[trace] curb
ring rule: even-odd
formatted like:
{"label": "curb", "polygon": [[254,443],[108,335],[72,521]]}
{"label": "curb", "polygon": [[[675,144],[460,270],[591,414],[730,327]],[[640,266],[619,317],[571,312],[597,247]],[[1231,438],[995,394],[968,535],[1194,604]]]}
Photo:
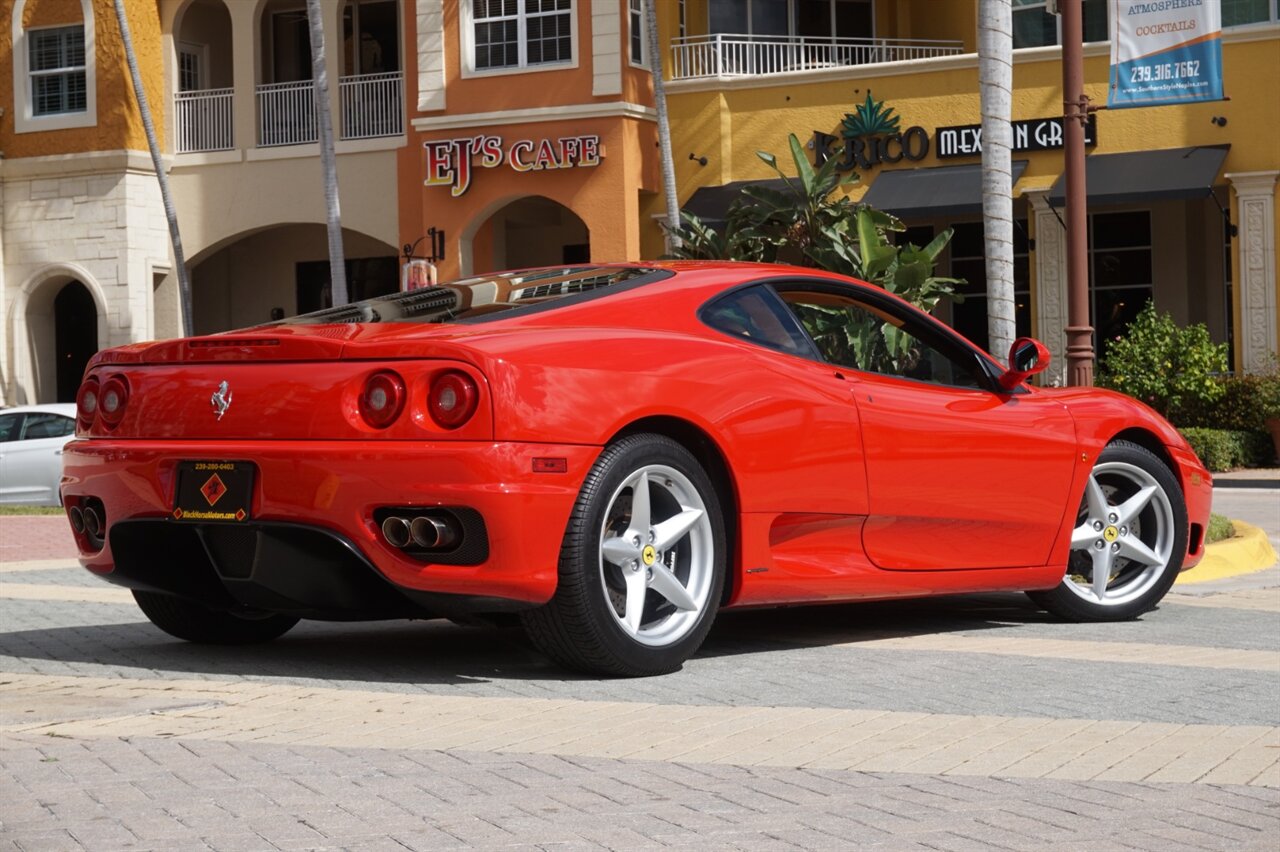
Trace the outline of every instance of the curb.
{"label": "curb", "polygon": [[1277,556],[1264,530],[1238,520],[1231,520],[1237,534],[1230,539],[1207,545],[1205,555],[1199,565],[1182,573],[1176,581],[1176,585],[1187,585],[1214,581],[1259,572],[1276,564]]}

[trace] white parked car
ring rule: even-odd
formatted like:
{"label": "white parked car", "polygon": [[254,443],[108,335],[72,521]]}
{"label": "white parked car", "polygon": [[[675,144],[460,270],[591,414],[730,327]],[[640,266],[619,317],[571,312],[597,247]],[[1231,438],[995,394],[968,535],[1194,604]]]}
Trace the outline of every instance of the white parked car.
{"label": "white parked car", "polygon": [[0,504],[60,506],[59,486],[62,470],[62,447],[74,437],[76,410],[75,404],[47,404],[0,409]]}

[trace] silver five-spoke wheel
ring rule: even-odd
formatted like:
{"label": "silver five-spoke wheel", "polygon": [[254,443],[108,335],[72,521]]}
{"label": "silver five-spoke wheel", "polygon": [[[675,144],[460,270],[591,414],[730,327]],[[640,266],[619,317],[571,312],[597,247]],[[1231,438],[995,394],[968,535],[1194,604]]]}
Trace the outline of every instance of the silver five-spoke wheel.
{"label": "silver five-spoke wheel", "polygon": [[1105,447],[1088,478],[1072,532],[1068,562],[1063,580],[1055,589],[1030,593],[1034,601],[1055,614],[1072,620],[1091,621],[1130,619],[1155,607],[1177,577],[1186,549],[1187,519],[1181,488],[1168,467],[1148,449],[1126,441],[1117,441]]}
{"label": "silver five-spoke wheel", "polygon": [[632,676],[658,674],[676,670],[698,649],[710,629],[721,600],[726,560],[725,525],[717,490],[706,470],[686,447],[665,436],[644,433],[625,436],[606,447],[584,480],[562,543],[556,593],[545,606],[520,614],[527,633],[539,648],[562,665],[595,673]]}
{"label": "silver five-spoke wheel", "polygon": [[1174,544],[1173,509],[1168,496],[1152,475],[1142,468],[1124,462],[1106,462],[1096,466],[1086,483],[1082,520],[1072,533],[1072,553],[1068,576],[1069,588],[1088,601],[1106,606],[1119,606],[1134,600],[1153,586],[1170,560]]}
{"label": "silver five-spoke wheel", "polygon": [[625,632],[647,646],[666,646],[683,638],[692,628],[707,605],[714,572],[714,552],[711,527],[702,497],[687,476],[667,465],[645,465],[624,482],[611,497],[601,533],[600,566],[602,585],[609,609]]}

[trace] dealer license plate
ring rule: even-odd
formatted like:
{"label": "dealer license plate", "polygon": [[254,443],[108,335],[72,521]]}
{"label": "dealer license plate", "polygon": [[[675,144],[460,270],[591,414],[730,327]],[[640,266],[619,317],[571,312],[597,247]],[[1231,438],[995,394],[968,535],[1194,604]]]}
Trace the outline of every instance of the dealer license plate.
{"label": "dealer license plate", "polygon": [[186,461],[178,463],[175,505],[172,514],[174,520],[192,522],[242,522],[249,519],[253,492],[253,484],[256,467],[251,463],[240,461]]}

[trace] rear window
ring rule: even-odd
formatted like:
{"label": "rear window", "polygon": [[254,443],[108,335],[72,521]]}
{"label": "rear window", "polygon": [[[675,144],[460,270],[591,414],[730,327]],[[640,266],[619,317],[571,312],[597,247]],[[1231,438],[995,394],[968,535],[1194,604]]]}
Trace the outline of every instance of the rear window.
{"label": "rear window", "polygon": [[508,272],[465,279],[369,299],[293,317],[271,325],[400,322],[435,323],[467,323],[535,312],[582,301],[669,277],[670,271],[641,267],[556,267]]}

